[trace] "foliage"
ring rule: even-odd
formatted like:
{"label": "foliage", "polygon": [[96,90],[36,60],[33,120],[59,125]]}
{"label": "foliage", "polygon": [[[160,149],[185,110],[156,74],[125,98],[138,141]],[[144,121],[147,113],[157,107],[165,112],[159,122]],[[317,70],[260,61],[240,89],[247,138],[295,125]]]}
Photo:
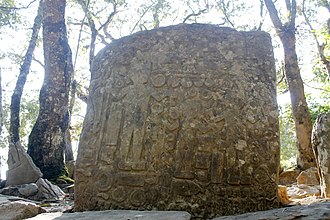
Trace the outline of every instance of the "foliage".
{"label": "foliage", "polygon": [[279,107],[280,114],[279,118],[280,128],[280,132],[281,154],[281,166],[285,169],[292,167],[293,163],[296,163],[296,157],[297,153],[296,140],[294,122],[290,105],[287,104]]}
{"label": "foliage", "polygon": [[0,28],[7,25],[12,26],[19,21],[19,17],[15,8],[15,4],[14,0],[0,0]]}
{"label": "foliage", "polygon": [[320,99],[316,100],[312,98],[313,97],[309,94],[307,94],[307,98],[309,102],[310,112],[313,123],[314,124],[318,116],[319,115],[330,111],[330,102],[329,92],[326,93],[328,93],[327,97],[322,97],[322,95],[319,97],[323,99]]}

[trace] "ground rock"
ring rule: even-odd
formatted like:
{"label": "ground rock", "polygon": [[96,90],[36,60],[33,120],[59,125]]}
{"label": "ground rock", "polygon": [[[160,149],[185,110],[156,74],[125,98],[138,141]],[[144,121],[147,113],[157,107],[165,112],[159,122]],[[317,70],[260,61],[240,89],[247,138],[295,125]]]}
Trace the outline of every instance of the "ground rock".
{"label": "ground rock", "polygon": [[26,184],[15,186],[9,186],[2,189],[0,189],[0,193],[5,195],[14,196],[19,196],[25,198],[27,198],[34,195],[38,192],[38,186],[34,183],[29,183],[31,184]]}
{"label": "ground rock", "polygon": [[78,220],[88,220],[92,219],[103,220],[190,220],[191,216],[188,212],[170,211],[144,211],[122,210],[109,210],[107,211],[91,211],[87,212],[65,213],[48,213],[42,214],[32,218],[29,218],[29,220],[43,220],[45,219],[50,220],[54,219],[59,220],[69,220],[73,219]]}
{"label": "ground rock", "polygon": [[6,182],[6,186],[13,186],[25,184],[34,183],[40,178],[42,177],[42,174],[40,170],[33,162],[31,158],[25,151],[20,142],[15,143],[17,144],[10,144],[9,148],[8,159],[8,168]]}
{"label": "ground rock", "polygon": [[301,171],[299,170],[288,170],[281,172],[279,176],[279,184],[282,185],[288,185],[293,184],[297,182],[297,178],[299,175]]}
{"label": "ground rock", "polygon": [[316,167],[312,167],[308,169],[301,172],[297,178],[297,184],[302,184],[314,186],[314,185],[318,185],[320,184],[319,180],[318,169]]}
{"label": "ground rock", "polygon": [[19,220],[28,218],[33,217],[41,213],[44,213],[45,211],[44,209],[37,205],[32,203],[21,201],[14,201],[16,202],[11,202],[1,203],[0,206],[0,219],[3,220]]}
{"label": "ground rock", "polygon": [[303,184],[298,184],[300,185],[293,185],[287,188],[288,197],[291,199],[299,199],[304,198],[310,196],[320,196],[320,186],[311,186]]}
{"label": "ground rock", "polygon": [[322,220],[320,219],[326,220],[330,219],[330,202],[323,203],[315,203],[310,205],[294,206],[271,210],[259,212],[248,213],[240,215],[232,216],[225,216],[213,219],[214,220],[292,220],[296,219],[303,220]]}
{"label": "ground rock", "polygon": [[312,144],[315,156],[316,156],[316,160],[319,171],[320,176],[321,194],[324,197],[330,198],[330,113],[325,113],[319,115],[313,127],[312,136]]}
{"label": "ground rock", "polygon": [[58,200],[62,199],[65,195],[65,193],[57,186],[49,182],[48,180],[40,178],[36,183],[26,184],[15,186],[9,186],[2,189],[0,189],[0,193],[6,195],[13,196],[17,196],[29,199],[38,201],[47,200]]}

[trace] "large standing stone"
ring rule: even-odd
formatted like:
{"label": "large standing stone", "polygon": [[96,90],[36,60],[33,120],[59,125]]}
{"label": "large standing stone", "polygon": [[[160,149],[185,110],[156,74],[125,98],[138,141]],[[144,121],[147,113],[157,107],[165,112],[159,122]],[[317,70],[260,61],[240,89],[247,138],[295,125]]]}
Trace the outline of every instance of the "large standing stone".
{"label": "large standing stone", "polygon": [[13,186],[26,184],[31,183],[35,183],[38,179],[42,177],[42,174],[40,170],[33,162],[31,158],[25,151],[23,147],[20,143],[20,142],[15,143],[17,144],[12,144],[9,146],[8,161],[8,168],[6,182],[6,186]]}
{"label": "large standing stone", "polygon": [[321,189],[321,196],[330,198],[330,113],[329,113],[319,115],[314,125],[312,133],[312,144],[313,148],[316,158],[317,165],[319,170],[320,183]]}
{"label": "large standing stone", "polygon": [[229,28],[222,28],[212,25],[194,24],[188,25],[184,24],[139,33],[114,41],[96,56],[93,66],[87,113],[80,142],[76,170],[75,207],[76,211],[102,209],[134,209],[185,210],[197,217],[208,217],[268,209],[278,206],[277,187],[279,164],[279,142],[274,61],[270,36],[263,32],[238,32]]}

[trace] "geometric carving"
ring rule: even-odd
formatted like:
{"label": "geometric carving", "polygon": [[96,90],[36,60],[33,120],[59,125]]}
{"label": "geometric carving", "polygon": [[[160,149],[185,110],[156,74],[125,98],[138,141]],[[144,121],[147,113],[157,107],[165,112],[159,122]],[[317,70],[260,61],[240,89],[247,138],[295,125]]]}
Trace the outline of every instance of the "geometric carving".
{"label": "geometric carving", "polygon": [[279,161],[279,145],[276,94],[276,78],[271,40],[268,34],[261,32],[238,32],[232,29],[203,24],[183,24],[138,33],[115,41],[100,52],[94,60],[87,111],[78,151],[75,196],[75,210],[80,211],[98,209],[132,209],[189,210],[194,217],[203,218],[269,209],[279,205],[276,197]]}

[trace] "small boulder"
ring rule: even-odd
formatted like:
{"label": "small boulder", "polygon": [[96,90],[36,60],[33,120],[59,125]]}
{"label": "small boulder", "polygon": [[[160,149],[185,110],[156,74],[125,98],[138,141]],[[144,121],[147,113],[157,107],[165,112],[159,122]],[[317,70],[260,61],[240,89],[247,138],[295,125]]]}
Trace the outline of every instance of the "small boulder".
{"label": "small boulder", "polygon": [[18,192],[26,198],[27,198],[34,195],[38,192],[39,188],[38,187],[35,183],[30,183],[32,184],[25,184],[19,187],[18,188]]}
{"label": "small boulder", "polygon": [[301,172],[297,178],[297,184],[314,185],[318,185],[320,184],[319,180],[318,171],[316,167],[312,167],[308,169]]}
{"label": "small boulder", "polygon": [[300,170],[288,170],[281,172],[279,176],[279,184],[282,185],[289,185],[293,184],[297,182],[297,178],[299,175],[300,174]]}
{"label": "small boulder", "polygon": [[0,218],[3,220],[19,220],[33,217],[39,214],[47,212],[44,209],[37,205],[32,203],[21,201],[14,201],[16,202],[12,202],[4,203],[0,204],[0,211],[1,215]]}

